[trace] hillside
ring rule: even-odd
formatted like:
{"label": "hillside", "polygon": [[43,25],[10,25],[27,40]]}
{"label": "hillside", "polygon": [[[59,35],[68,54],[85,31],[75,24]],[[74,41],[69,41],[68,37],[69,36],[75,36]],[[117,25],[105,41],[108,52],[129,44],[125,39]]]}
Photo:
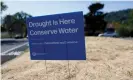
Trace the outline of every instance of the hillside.
{"label": "hillside", "polygon": [[[127,10],[122,10],[108,13],[107,14],[105,17],[105,20],[108,22],[113,22],[111,21],[117,22],[121,22],[119,23],[126,22],[124,23],[128,22],[128,21],[131,17],[131,13],[133,10],[133,9],[125,9]],[[132,13],[132,15],[133,15],[133,14]]]}

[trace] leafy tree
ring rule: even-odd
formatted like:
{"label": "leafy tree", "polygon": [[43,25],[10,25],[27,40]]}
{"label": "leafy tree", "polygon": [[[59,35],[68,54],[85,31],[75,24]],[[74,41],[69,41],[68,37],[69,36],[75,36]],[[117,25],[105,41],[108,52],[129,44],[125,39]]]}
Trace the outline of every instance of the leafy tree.
{"label": "leafy tree", "polygon": [[11,27],[12,23],[16,20],[15,19],[12,15],[6,15],[3,20],[3,24],[2,24],[5,29],[6,27],[6,29],[8,32],[10,36],[11,38],[12,36],[13,31]]}
{"label": "leafy tree", "polygon": [[[0,2],[1,6],[1,10],[0,14],[2,14],[2,12],[6,10],[8,8],[7,5],[4,4],[4,2]],[[4,31],[6,31],[6,28],[2,25],[0,26],[1,28],[2,33]],[[2,19],[2,15],[0,21],[1,19],[1,24],[3,19],[3,17]]]}
{"label": "leafy tree", "polygon": [[101,32],[103,32],[106,26],[106,22],[104,20],[104,16],[107,15],[102,12],[98,10],[103,9],[104,5],[104,4],[99,3],[95,3],[91,5],[88,7],[88,8],[90,12],[84,16],[85,20],[85,25],[86,23],[85,30],[87,33],[88,31],[88,35],[97,35]]}
{"label": "leafy tree", "polygon": [[95,3],[91,5],[87,8],[90,10],[90,13],[95,14],[96,12],[104,7],[104,4],[99,3]]}
{"label": "leafy tree", "polygon": [[15,23],[13,24],[20,23],[23,28],[24,32],[24,37],[28,36],[27,35],[26,20],[26,18],[32,17],[32,16],[24,12],[18,12],[13,15],[15,17],[16,21],[17,22],[13,22]]}
{"label": "leafy tree", "polygon": [[20,36],[26,37],[27,35],[26,21],[26,18],[32,17],[32,16],[26,13],[22,12],[18,12],[13,15],[6,15],[3,21],[3,25],[4,25],[11,36],[12,38],[13,34],[12,36],[13,33],[19,34],[18,33],[22,35]]}
{"label": "leafy tree", "polygon": [[1,6],[1,14],[3,10],[4,11],[8,8],[7,5],[4,4],[4,2],[0,2]]}

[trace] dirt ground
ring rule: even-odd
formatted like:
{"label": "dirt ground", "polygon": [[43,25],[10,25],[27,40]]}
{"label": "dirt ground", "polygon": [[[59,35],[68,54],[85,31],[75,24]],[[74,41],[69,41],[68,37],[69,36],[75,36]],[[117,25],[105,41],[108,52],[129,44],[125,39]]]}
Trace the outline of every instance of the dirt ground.
{"label": "dirt ground", "polygon": [[2,80],[133,80],[133,40],[129,40],[113,38],[93,37],[87,37],[85,38],[86,42],[86,52],[87,60],[81,61],[57,61],[31,61],[30,59],[29,52],[26,53],[6,63],[2,65],[1,69],[2,76]]}

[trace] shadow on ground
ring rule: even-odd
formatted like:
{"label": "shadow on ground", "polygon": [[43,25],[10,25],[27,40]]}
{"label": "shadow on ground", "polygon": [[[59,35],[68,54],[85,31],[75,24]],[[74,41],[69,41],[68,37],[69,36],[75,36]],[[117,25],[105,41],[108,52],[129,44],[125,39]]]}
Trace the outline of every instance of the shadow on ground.
{"label": "shadow on ground", "polygon": [[17,57],[17,55],[1,55],[1,64],[5,64],[4,63]]}

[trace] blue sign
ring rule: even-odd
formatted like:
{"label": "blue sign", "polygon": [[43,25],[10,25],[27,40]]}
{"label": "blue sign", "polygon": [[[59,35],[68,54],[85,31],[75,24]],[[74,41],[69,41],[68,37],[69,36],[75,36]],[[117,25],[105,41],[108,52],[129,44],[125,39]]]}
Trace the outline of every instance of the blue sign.
{"label": "blue sign", "polygon": [[86,60],[85,47],[84,29],[83,14],[82,12],[74,12],[70,13],[59,14],[43,16],[28,18],[26,22],[28,30],[28,35],[30,51],[30,55],[32,60]]}

